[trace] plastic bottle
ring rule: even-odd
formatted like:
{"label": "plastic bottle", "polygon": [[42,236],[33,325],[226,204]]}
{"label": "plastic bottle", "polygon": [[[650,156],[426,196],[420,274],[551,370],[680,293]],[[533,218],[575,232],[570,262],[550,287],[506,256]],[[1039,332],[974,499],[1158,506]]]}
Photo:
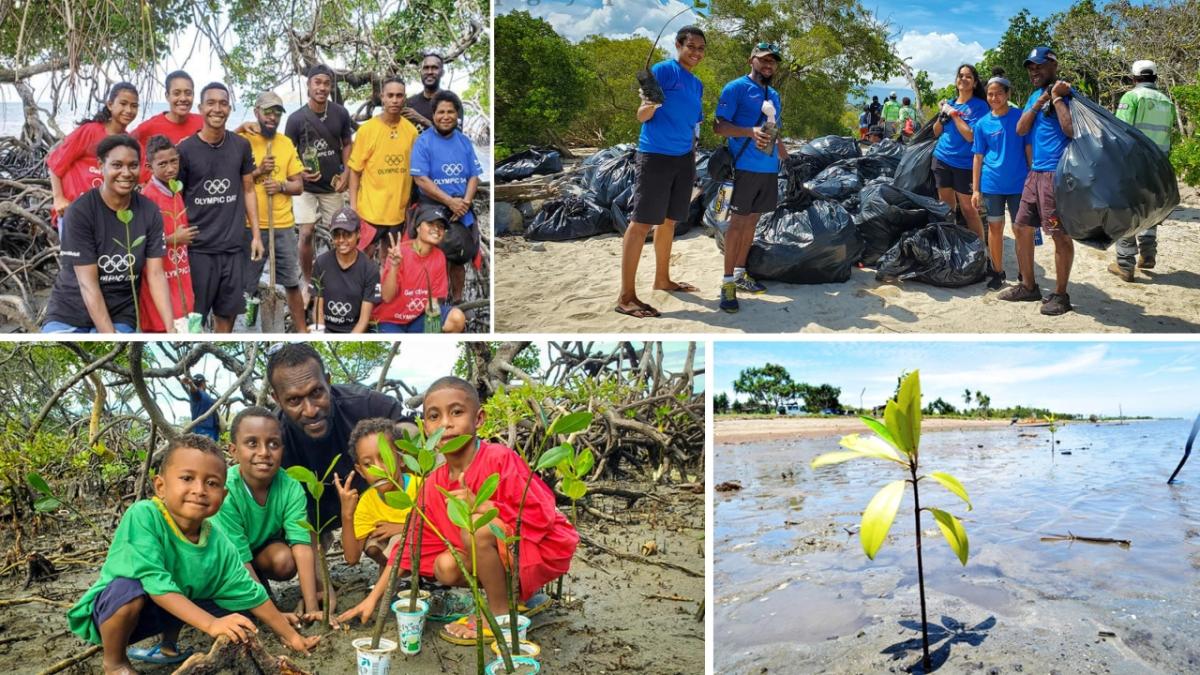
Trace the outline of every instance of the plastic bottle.
{"label": "plastic bottle", "polygon": [[1035,246],[1041,246],[1043,243],[1042,231],[1041,227],[1036,227],[1034,230],[1034,240]]}
{"label": "plastic bottle", "polygon": [[717,221],[728,221],[730,213],[730,204],[733,188],[733,180],[726,180],[721,185],[717,193],[715,204],[715,217]]}
{"label": "plastic bottle", "polygon": [[248,328],[256,324],[259,307],[261,301],[259,297],[244,293],[245,303],[245,324]]}

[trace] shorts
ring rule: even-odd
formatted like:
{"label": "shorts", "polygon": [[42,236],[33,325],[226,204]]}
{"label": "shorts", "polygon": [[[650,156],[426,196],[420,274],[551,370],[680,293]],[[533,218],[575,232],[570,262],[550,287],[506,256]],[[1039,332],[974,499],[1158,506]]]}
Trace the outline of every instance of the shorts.
{"label": "shorts", "polygon": [[937,189],[952,188],[957,194],[972,195],[972,170],[953,167],[943,162],[935,156],[933,159],[932,168]]}
{"label": "shorts", "polygon": [[633,222],[649,225],[658,225],[669,219],[679,223],[688,219],[694,181],[696,172],[694,152],[673,156],[639,151],[636,156],[634,169],[635,175],[635,185],[630,207]]}
{"label": "shorts", "polygon": [[[121,608],[140,597],[146,598],[136,624],[128,640],[128,645],[182,626],[184,622],[155,603],[144,590],[141,582],[135,579],[116,577],[96,597],[93,604],[92,619],[97,629]],[[192,600],[195,604],[217,618],[231,614],[210,600]]]}
{"label": "shorts", "polygon": [[300,195],[293,197],[292,209],[296,224],[315,224],[319,227],[327,230],[333,216],[340,210],[348,204],[345,193],[333,193],[323,194],[304,192]]}
{"label": "shorts", "polygon": [[[287,289],[295,288],[300,285],[300,273],[298,257],[298,240],[296,227],[274,229],[276,264],[276,283]],[[263,257],[257,261],[247,260],[246,285],[245,292],[256,297],[261,278],[268,263],[269,249],[266,237],[266,230],[260,229],[259,236],[264,248]],[[245,240],[247,249],[250,245],[251,230],[247,228]]]}
{"label": "shorts", "polygon": [[[398,333],[419,334],[424,333],[426,315],[423,311],[417,318],[406,324],[387,322],[379,322],[378,327],[380,333]],[[450,311],[453,307],[447,302],[439,303],[440,311],[440,316],[444,322]]]}
{"label": "shorts", "polygon": [[[236,252],[226,253],[206,253],[189,250],[189,258],[195,302],[194,311],[206,317],[210,312],[219,317],[231,318],[243,313],[245,308],[244,292],[246,288],[247,249]],[[248,233],[245,239],[248,245]]]}
{"label": "shorts", "polygon": [[737,215],[759,214],[774,211],[778,204],[778,178],[776,173],[754,172],[735,169],[733,191],[730,200],[730,213]]}
{"label": "shorts", "polygon": [[[59,321],[49,321],[42,326],[41,331],[43,333],[76,334],[86,334],[99,332],[95,327],[90,328],[78,327]],[[126,334],[135,332],[132,326],[124,323],[114,323],[114,332],[119,333]]]}
{"label": "shorts", "polygon": [[1004,210],[1007,206],[1011,222],[1015,223],[1020,201],[1021,194],[1009,194],[1005,195],[982,193],[988,223],[1004,223]]}
{"label": "shorts", "polygon": [[386,242],[382,245],[387,246],[386,240],[388,235],[392,235],[398,239],[402,238],[404,231],[404,223],[392,224],[385,225],[372,223],[365,220],[361,220],[358,248],[360,251],[364,251],[378,241]]}
{"label": "shorts", "polygon": [[472,261],[476,256],[479,250],[479,237],[478,228],[474,226],[469,227],[458,221],[453,221],[446,227],[444,235],[438,246],[444,253],[448,264],[465,265]]}
{"label": "shorts", "polygon": [[1020,204],[1014,224],[1032,227],[1042,226],[1049,235],[1060,230],[1054,191],[1054,171],[1031,171],[1026,178],[1020,200]]}
{"label": "shorts", "polygon": [[367,537],[363,547],[363,553],[369,549],[374,548],[379,549],[386,558],[391,559],[394,547],[402,543],[404,539],[404,534],[397,534],[385,539],[383,536],[376,536],[372,534]]}

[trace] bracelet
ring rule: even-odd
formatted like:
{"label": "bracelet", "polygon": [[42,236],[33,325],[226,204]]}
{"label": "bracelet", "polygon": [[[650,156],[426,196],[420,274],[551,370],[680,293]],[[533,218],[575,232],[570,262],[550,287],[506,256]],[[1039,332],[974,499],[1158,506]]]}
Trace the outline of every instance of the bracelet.
{"label": "bracelet", "polygon": [[1058,96],[1053,98],[1052,99],[1052,104],[1056,105],[1058,102],[1064,100],[1064,97]]}

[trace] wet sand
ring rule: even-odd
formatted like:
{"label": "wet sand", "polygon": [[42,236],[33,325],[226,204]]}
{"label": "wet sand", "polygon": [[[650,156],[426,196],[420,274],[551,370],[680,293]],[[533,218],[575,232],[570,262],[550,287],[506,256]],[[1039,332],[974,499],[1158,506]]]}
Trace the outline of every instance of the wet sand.
{"label": "wet sand", "polygon": [[[793,438],[804,439],[863,432],[867,430],[856,416],[838,417],[782,417],[776,418],[754,417],[719,417],[714,420],[714,441],[720,443],[740,443]],[[924,420],[922,431],[957,431],[1003,427],[1010,426],[1011,421],[998,419],[951,419],[929,418]]]}

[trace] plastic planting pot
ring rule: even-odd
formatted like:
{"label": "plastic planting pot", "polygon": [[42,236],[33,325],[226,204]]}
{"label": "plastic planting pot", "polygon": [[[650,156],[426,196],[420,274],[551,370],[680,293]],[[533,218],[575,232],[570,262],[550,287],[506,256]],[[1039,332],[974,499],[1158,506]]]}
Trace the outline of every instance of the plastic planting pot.
{"label": "plastic planting pot", "polygon": [[359,675],[388,675],[392,654],[397,648],[396,642],[381,637],[378,649],[370,649],[372,639],[368,637],[353,639],[352,644],[356,651],[357,671]]}
{"label": "plastic planting pot", "polygon": [[[515,669],[514,675],[534,675],[540,672],[540,663],[533,658],[521,656],[516,656],[512,658]],[[498,658],[488,664],[485,668],[486,675],[507,675],[508,671],[503,660]]]}
{"label": "plastic planting pot", "polygon": [[187,315],[187,332],[191,334],[198,334],[203,333],[203,315],[195,312],[192,312]]}
{"label": "plastic planting pot", "polygon": [[[524,640],[520,642],[520,652],[517,656],[522,656],[537,659],[541,653],[541,649],[539,645],[533,642]],[[499,643],[495,641],[491,643],[491,649],[499,659],[501,655]],[[511,642],[507,643],[511,647]]]}
{"label": "plastic planting pot", "polygon": [[[527,633],[531,622],[529,618],[523,615],[518,614],[517,619],[518,638],[522,642],[527,641]],[[502,633],[505,637],[506,641],[511,644],[511,633],[509,627],[510,614],[496,615],[496,619]]]}
{"label": "plastic planting pot", "polygon": [[425,624],[425,618],[428,611],[428,605],[426,601],[418,599],[416,603],[416,611],[409,612],[409,598],[404,598],[392,603],[392,610],[397,617],[400,646],[402,653],[409,655],[414,655],[420,653],[422,635]]}

